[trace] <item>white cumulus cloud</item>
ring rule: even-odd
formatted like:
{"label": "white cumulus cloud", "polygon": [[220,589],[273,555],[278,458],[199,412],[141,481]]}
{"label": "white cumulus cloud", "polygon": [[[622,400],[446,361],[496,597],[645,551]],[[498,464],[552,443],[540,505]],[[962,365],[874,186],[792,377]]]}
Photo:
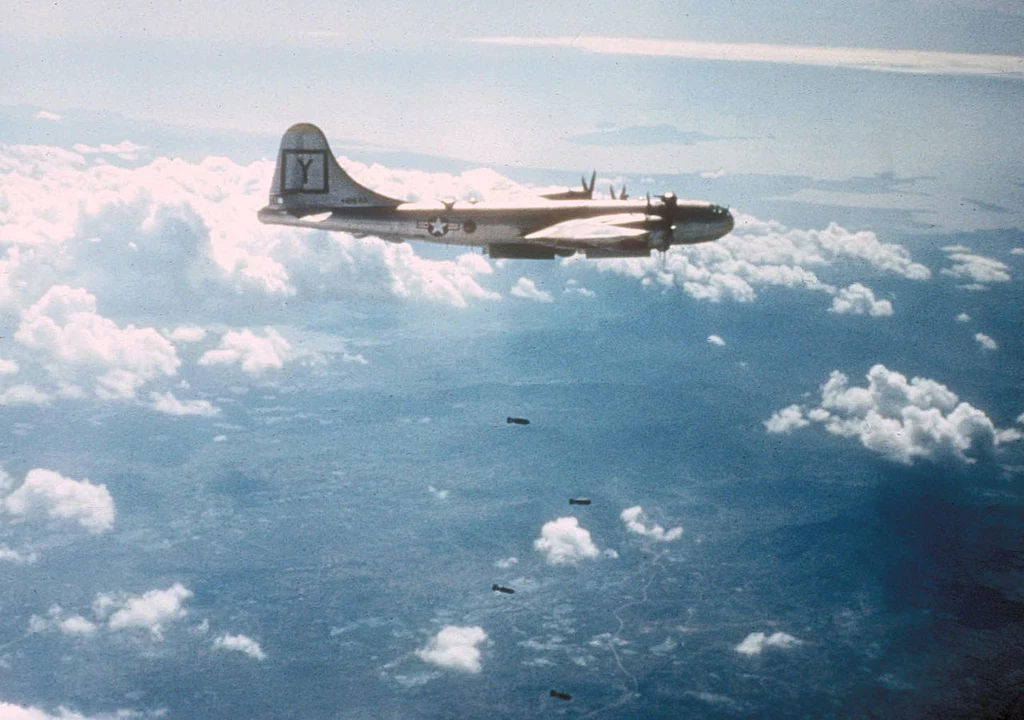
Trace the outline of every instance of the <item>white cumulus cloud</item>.
{"label": "white cumulus cloud", "polygon": [[537,287],[534,281],[525,277],[520,277],[510,292],[514,296],[525,299],[533,300],[538,302],[547,303],[553,302],[553,296],[549,292],[541,290]]}
{"label": "white cumulus cloud", "polygon": [[474,674],[481,672],[481,651],[477,646],[486,641],[488,636],[480,626],[455,626],[449,625],[440,630],[437,635],[430,640],[426,647],[416,651],[416,655],[424,661],[441,667]]}
{"label": "white cumulus cloud", "polygon": [[220,413],[220,409],[212,405],[209,401],[201,400],[181,401],[170,392],[161,393],[150,393],[151,408],[162,413],[177,416],[189,416],[214,417]]}
{"label": "white cumulus cloud", "polygon": [[950,246],[945,248],[952,265],[941,270],[941,274],[970,281],[973,285],[982,286],[998,282],[1006,282],[1010,280],[1009,268],[1005,263],[988,257],[966,252],[962,246]]}
{"label": "white cumulus cloud", "polygon": [[225,634],[216,638],[213,644],[213,648],[217,650],[240,652],[253,659],[261,661],[267,657],[258,642],[247,636],[243,635],[233,635]]}
{"label": "white cumulus cloud", "polygon": [[770,635],[762,632],[756,632],[748,635],[740,644],[735,647],[735,651],[743,655],[752,656],[761,654],[767,648],[789,649],[798,646],[802,642],[793,636],[783,632],[776,632]]}
{"label": "white cumulus cloud", "polygon": [[115,517],[115,505],[105,485],[93,485],[87,480],[80,481],[65,477],[54,471],[43,469],[33,469],[27,475],[23,484],[0,501],[7,512],[14,515],[29,516],[38,513],[54,519],[76,522],[90,532],[99,534],[111,530]]}
{"label": "white cumulus cloud", "polygon": [[176,583],[165,590],[150,590],[141,595],[118,598],[108,595],[98,595],[94,607],[99,616],[104,616],[113,609],[107,624],[111,630],[143,629],[149,631],[155,639],[160,639],[165,625],[184,618],[188,613],[182,605],[194,594],[180,583]]}
{"label": "white cumulus cloud", "polygon": [[0,395],[0,405],[16,406],[17,405],[46,405],[51,401],[51,397],[37,388],[33,385],[28,383],[21,383],[12,386],[4,390]]}
{"label": "white cumulus cloud", "polygon": [[220,345],[215,349],[206,351],[198,361],[200,365],[238,365],[247,374],[257,376],[269,370],[281,369],[289,358],[292,348],[289,342],[271,327],[266,327],[262,338],[248,329],[237,331],[228,331],[221,339]]}
{"label": "white cumulus cloud", "polygon": [[883,242],[871,231],[851,232],[834,223],[822,230],[791,229],[773,221],[765,221],[740,213],[733,213],[738,219],[733,233],[713,243],[672,247],[663,258],[636,258],[584,261],[576,257],[564,259],[566,264],[587,262],[599,271],[627,275],[647,283],[679,288],[696,299],[717,302],[728,300],[748,303],[756,299],[758,286],[776,286],[820,292],[835,295],[836,288],[820,280],[814,270],[854,261],[913,280],[925,280],[931,277],[930,269],[913,261],[908,251],[898,244]]}
{"label": "white cumulus cloud", "polygon": [[998,345],[996,341],[988,335],[979,332],[975,334],[974,338],[984,351],[994,351],[998,349]]}
{"label": "white cumulus cloud", "polygon": [[891,316],[894,312],[891,302],[887,300],[876,300],[874,293],[871,289],[859,283],[854,283],[849,286],[839,290],[832,303],[831,311],[838,314],[867,314],[873,317]]}
{"label": "white cumulus cloud", "polygon": [[147,149],[146,147],[133,142],[129,140],[125,140],[116,144],[105,143],[98,146],[92,146],[82,143],[78,143],[72,146],[72,150],[83,155],[106,154],[115,156],[125,160],[136,160],[141,152]]}
{"label": "white cumulus cloud", "polygon": [[[837,370],[832,372],[827,382],[822,385],[820,406],[806,412],[809,420],[823,424],[828,432],[839,436],[856,438],[866,447],[894,461],[908,464],[919,458],[933,460],[952,458],[965,462],[975,462],[979,455],[989,454],[1002,444],[1020,439],[1022,434],[1014,429],[998,429],[984,412],[965,402],[943,384],[924,378],[908,378],[877,363],[867,374],[868,387],[850,386],[849,378]],[[805,427],[808,423],[802,417],[804,409],[794,405],[778,413],[778,428],[785,428],[793,418],[800,418],[793,427]]]}
{"label": "white cumulus cloud", "polygon": [[37,633],[55,630],[70,636],[92,636],[97,630],[97,625],[91,621],[79,615],[66,615],[60,605],[55,605],[50,608],[46,617],[34,615],[29,620],[29,631]]}
{"label": "white cumulus cloud", "polygon": [[966,323],[971,321],[971,316],[964,311],[956,316],[956,320],[959,322]]}
{"label": "white cumulus cloud", "polygon": [[19,565],[30,564],[34,563],[38,560],[38,556],[33,552],[24,552],[16,550],[4,545],[0,545],[0,562],[8,562]]}
{"label": "white cumulus cloud", "polygon": [[789,433],[796,429],[808,426],[810,423],[804,416],[803,411],[799,405],[794,404],[787,407],[774,413],[764,424],[768,432],[777,434],[784,433]]}
{"label": "white cumulus cloud", "polygon": [[175,375],[180,364],[172,343],[152,328],[121,327],[97,313],[96,297],[84,289],[58,285],[50,288],[39,300],[23,313],[15,338],[19,343],[42,354],[45,368],[57,379],[80,378],[84,376],[94,380],[96,396],[105,399],[128,399],[134,397],[137,389],[147,382],[159,377]]}
{"label": "white cumulus cloud", "polygon": [[[266,201],[266,190],[275,168],[272,160],[242,165],[215,156],[196,163],[160,157],[141,167],[124,168],[87,162],[105,153],[126,157],[139,155],[145,148],[129,141],[115,145],[78,146],[76,153],[49,146],[0,146],[0,231],[7,249],[0,252],[0,307],[25,307],[52,285],[88,286],[108,308],[217,306],[246,295],[252,300],[296,296],[333,299],[367,292],[461,307],[475,301],[501,298],[481,284],[481,278],[493,272],[491,264],[478,254],[467,253],[454,260],[431,260],[418,256],[412,247],[347,234],[259,224],[255,213]],[[476,196],[496,200],[528,194],[528,190],[490,171],[471,171],[455,177],[342,162],[367,185],[397,197],[422,196],[432,200],[439,185],[456,185],[460,197]]]}
{"label": "white cumulus cloud", "polygon": [[175,328],[167,334],[167,337],[174,342],[183,343],[195,343],[200,342],[206,337],[207,331],[203,328],[198,326],[184,325]]}
{"label": "white cumulus cloud", "polygon": [[714,345],[722,347],[726,345],[726,341],[717,335],[711,335],[707,337],[707,342]]}
{"label": "white cumulus cloud", "polygon": [[534,541],[534,546],[536,550],[544,554],[548,563],[553,564],[573,564],[582,559],[595,558],[601,553],[592,540],[589,532],[580,526],[576,517],[562,517],[544,524],[541,530],[541,536]]}
{"label": "white cumulus cloud", "polygon": [[683,530],[679,526],[667,531],[660,525],[648,522],[641,506],[633,506],[622,511],[620,517],[630,532],[661,542],[668,542],[676,540],[681,537]]}
{"label": "white cumulus cloud", "polygon": [[57,714],[52,714],[36,706],[26,706],[0,701],[0,720],[129,720],[133,718],[154,717],[129,710],[119,710],[112,714],[106,714],[94,716],[87,716],[62,706],[58,708]]}

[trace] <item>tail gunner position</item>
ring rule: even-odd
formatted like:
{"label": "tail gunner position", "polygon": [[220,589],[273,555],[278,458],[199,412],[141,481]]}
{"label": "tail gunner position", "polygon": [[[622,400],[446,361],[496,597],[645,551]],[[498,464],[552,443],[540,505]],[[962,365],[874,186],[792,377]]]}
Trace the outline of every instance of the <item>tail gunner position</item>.
{"label": "tail gunner position", "polygon": [[[591,200],[593,184],[582,191],[516,202],[452,201],[405,202],[388,197],[357,184],[338,164],[323,133],[312,124],[297,124],[288,129],[282,139],[268,205],[258,212],[260,222],[346,232],[359,236],[376,236],[392,242],[411,240],[480,247],[492,258],[550,259],[582,252],[589,258],[648,257],[651,250],[667,251],[672,245],[691,244],[716,240],[732,231],[734,220],[728,209],[705,201],[678,200],[673,193],[639,200],[619,199]],[[573,199],[556,199],[568,195]]]}

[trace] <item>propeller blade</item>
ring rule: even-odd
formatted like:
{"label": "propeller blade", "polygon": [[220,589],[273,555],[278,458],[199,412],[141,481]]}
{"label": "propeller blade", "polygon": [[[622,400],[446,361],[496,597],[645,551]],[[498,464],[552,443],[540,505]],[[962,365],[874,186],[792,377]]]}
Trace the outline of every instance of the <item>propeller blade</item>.
{"label": "propeller blade", "polygon": [[624,200],[628,199],[627,189],[625,183],[622,187],[619,198],[620,200]]}
{"label": "propeller blade", "polygon": [[614,200],[615,199],[617,199],[616,193],[615,193],[613,185],[610,184],[609,187],[610,198]]}
{"label": "propeller blade", "polygon": [[584,188],[592,195],[595,187],[596,179],[596,168],[592,174],[592,175],[589,187],[584,183]]}

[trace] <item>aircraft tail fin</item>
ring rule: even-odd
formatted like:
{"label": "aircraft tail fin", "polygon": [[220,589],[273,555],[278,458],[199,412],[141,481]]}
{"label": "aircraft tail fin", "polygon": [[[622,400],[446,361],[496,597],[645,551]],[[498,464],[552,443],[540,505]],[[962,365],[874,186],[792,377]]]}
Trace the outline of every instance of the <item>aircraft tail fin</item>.
{"label": "aircraft tail fin", "polygon": [[282,139],[270,195],[270,209],[301,217],[338,208],[365,207],[396,207],[401,201],[379,194],[357,183],[343,170],[332,153],[325,136],[319,128],[312,124],[300,123],[288,128]]}

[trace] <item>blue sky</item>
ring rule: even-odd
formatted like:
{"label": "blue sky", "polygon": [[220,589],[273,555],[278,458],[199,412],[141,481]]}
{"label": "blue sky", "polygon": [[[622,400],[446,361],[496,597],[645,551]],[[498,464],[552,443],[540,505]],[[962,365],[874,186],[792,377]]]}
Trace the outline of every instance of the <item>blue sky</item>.
{"label": "blue sky", "polygon": [[[1021,666],[1020,521],[1024,410],[1022,105],[1024,13],[1014,2],[857,3],[521,3],[510,9],[454,3],[177,3],[137,10],[115,2],[2,4],[0,114],[0,595],[0,720],[132,717],[652,717],[817,717],[845,712],[968,717],[980,706],[1014,701],[1011,671]],[[730,237],[643,260],[493,261],[476,251],[259,225],[282,130],[300,120],[320,124],[351,175],[382,193],[407,199],[527,197],[598,171],[597,193],[626,184],[634,196],[666,190],[731,206],[738,223]]]}

